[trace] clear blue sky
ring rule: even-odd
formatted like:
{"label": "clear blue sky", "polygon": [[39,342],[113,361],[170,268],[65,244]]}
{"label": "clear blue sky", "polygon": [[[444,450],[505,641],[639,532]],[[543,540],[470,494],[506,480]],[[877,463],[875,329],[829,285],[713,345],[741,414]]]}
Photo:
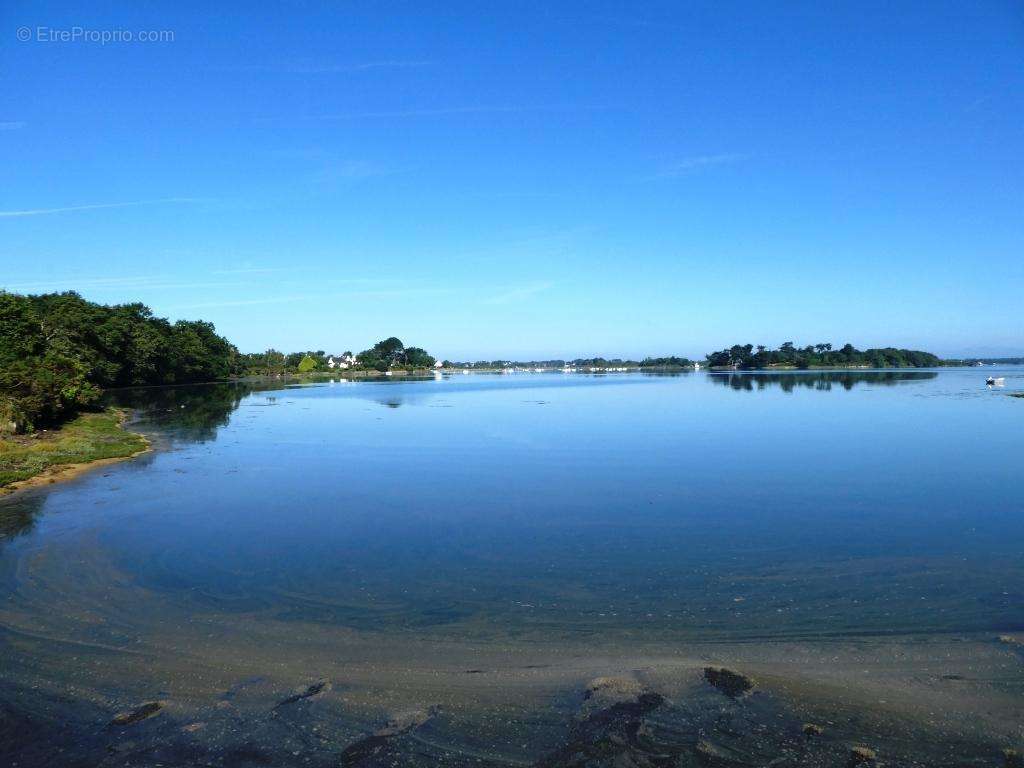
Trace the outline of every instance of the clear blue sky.
{"label": "clear blue sky", "polygon": [[[217,4],[192,2],[57,3],[3,3],[0,24],[0,285],[20,293],[72,289],[103,303],[143,300],[160,316],[209,319],[242,349],[361,349],[389,334],[448,358],[700,354],[735,342],[895,344],[951,354],[1024,354],[1024,4],[1015,1],[795,3],[303,2]],[[173,42],[59,40],[77,25],[93,38],[104,32],[167,31]]]}

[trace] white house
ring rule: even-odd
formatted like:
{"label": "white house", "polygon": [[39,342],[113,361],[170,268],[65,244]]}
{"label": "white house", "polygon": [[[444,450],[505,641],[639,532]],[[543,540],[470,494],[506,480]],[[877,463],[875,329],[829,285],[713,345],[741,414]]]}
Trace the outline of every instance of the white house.
{"label": "white house", "polygon": [[331,356],[328,358],[327,365],[332,370],[335,368],[342,370],[349,368],[356,360],[352,354],[341,356],[337,361]]}

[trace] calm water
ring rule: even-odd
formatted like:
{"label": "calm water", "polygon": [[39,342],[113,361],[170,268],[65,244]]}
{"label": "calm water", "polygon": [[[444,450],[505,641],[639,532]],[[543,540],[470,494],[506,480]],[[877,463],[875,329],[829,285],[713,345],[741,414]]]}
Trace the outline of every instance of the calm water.
{"label": "calm water", "polygon": [[[430,633],[472,638],[644,635],[704,638],[995,630],[1024,628],[1024,488],[1021,471],[1024,402],[1004,394],[1024,387],[1024,371],[1007,369],[1004,391],[984,387],[985,370],[897,373],[466,376],[424,381],[330,382],[267,389],[230,385],[117,393],[117,399],[141,409],[139,428],[158,437],[159,451],[42,493],[0,501],[4,539],[0,540],[0,631],[43,625],[69,639],[119,646],[147,626],[186,626],[197,614],[360,630]],[[4,645],[5,655],[29,653],[32,647]]]}

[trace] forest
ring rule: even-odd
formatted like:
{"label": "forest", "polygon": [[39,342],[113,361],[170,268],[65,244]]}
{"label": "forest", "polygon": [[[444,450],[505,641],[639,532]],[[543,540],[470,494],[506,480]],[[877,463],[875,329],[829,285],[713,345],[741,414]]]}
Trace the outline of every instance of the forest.
{"label": "forest", "polygon": [[173,321],[153,316],[151,309],[140,303],[107,306],[90,302],[73,292],[29,296],[0,292],[0,432],[22,432],[59,423],[81,409],[97,404],[104,388],[140,385],[177,384],[221,380],[239,372],[239,352],[206,321]]}
{"label": "forest", "polygon": [[769,349],[764,346],[738,345],[706,355],[706,360],[709,367],[755,370],[777,367],[788,367],[802,369],[821,367],[917,368],[942,366],[943,362],[939,357],[927,352],[889,347],[860,350],[848,343],[839,349],[834,349],[832,344],[826,343],[797,347],[791,342],[786,342],[777,349]]}

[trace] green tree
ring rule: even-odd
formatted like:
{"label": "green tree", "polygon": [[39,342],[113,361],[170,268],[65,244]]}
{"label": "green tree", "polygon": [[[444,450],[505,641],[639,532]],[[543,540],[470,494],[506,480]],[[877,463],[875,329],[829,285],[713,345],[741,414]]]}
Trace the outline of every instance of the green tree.
{"label": "green tree", "polygon": [[406,365],[416,368],[428,368],[433,366],[435,362],[435,358],[428,354],[424,349],[417,347],[407,347],[404,351],[405,361]]}

